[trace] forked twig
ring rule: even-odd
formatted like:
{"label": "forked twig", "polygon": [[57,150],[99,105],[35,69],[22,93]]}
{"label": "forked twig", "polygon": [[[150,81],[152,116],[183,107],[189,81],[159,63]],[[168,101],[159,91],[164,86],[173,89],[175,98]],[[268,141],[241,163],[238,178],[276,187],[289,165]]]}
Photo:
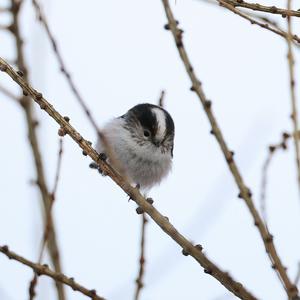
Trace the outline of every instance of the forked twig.
{"label": "forked twig", "polygon": [[179,54],[192,83],[191,90],[196,93],[202,105],[212,127],[211,133],[214,135],[224,155],[225,159],[232,174],[240,191],[239,196],[244,199],[247,206],[254,220],[254,224],[258,229],[265,246],[266,251],[271,261],[272,266],[279,276],[288,295],[292,299],[298,298],[298,290],[288,276],[286,269],[283,265],[275,247],[272,236],[263,221],[253,202],[252,195],[250,189],[246,186],[238,168],[234,160],[234,154],[228,147],[224,139],[222,132],[212,111],[212,102],[206,98],[204,91],[203,91],[201,83],[196,76],[184,46],[182,38],[183,30],[178,28],[178,23],[174,17],[168,0],[162,0],[168,22],[164,29],[171,30]]}
{"label": "forked twig", "polygon": [[[277,26],[276,26],[270,22],[267,22],[265,18],[264,22],[259,21],[245,13],[244,13],[237,9],[232,5],[226,2],[228,1],[224,0],[216,0],[219,2],[220,6],[224,7],[236,14],[247,20],[252,24],[257,25],[260,27],[270,31],[281,36],[282,37],[286,39],[288,39],[289,35],[288,33],[282,30]],[[296,35],[293,35],[292,38],[293,41],[297,42],[296,45],[299,46],[300,42],[300,38]]]}
{"label": "forked twig", "polygon": [[282,16],[283,17],[289,16],[300,17],[300,11],[296,11],[287,9],[279,8],[273,5],[274,6],[267,6],[261,5],[257,3],[249,3],[243,0],[223,0],[226,2],[231,5],[235,7],[241,7],[252,10],[264,12],[272,14],[278,14]]}
{"label": "forked twig", "polygon": [[282,135],[282,139],[279,143],[271,145],[268,148],[268,154],[266,159],[263,165],[262,174],[261,188],[260,199],[260,204],[262,216],[266,224],[267,224],[267,217],[266,202],[266,198],[267,178],[267,173],[273,157],[277,151],[277,150],[281,149],[286,150],[287,148],[287,142],[291,135],[285,132]]}

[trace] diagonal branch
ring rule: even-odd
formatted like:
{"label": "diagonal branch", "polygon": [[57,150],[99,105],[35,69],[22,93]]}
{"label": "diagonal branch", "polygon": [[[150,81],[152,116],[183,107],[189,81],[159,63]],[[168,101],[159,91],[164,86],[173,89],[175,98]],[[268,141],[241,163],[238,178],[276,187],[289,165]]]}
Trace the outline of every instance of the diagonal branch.
{"label": "diagonal branch", "polygon": [[32,98],[40,107],[43,110],[61,126],[60,131],[68,134],[89,157],[116,183],[117,183],[132,200],[136,202],[139,207],[153,219],[155,223],[179,245],[183,248],[185,254],[189,254],[191,256],[204,268],[204,272],[212,276],[216,279],[230,291],[241,299],[249,300],[253,300],[257,299],[240,283],[234,280],[227,272],[223,271],[204,254],[200,245],[194,245],[186,238],[170,223],[168,219],[157,210],[143,197],[137,188],[133,187],[118,173],[109,165],[105,161],[101,160],[101,157],[92,146],[90,142],[86,140],[70,125],[68,117],[63,117],[39,92],[34,89],[4,60],[0,56],[0,70],[7,74],[22,88],[24,93],[31,96]]}
{"label": "diagonal branch", "polygon": [[231,5],[235,7],[241,7],[246,8],[251,10],[264,12],[272,14],[278,14],[282,16],[282,17],[291,16],[300,17],[300,11],[296,11],[289,9],[277,8],[279,7],[273,6],[266,6],[256,3],[250,3],[246,2],[243,0],[223,0],[226,2]]}
{"label": "diagonal branch", "polygon": [[[45,216],[50,208],[52,199],[46,183],[44,168],[42,160],[38,137],[36,130],[37,124],[38,124],[34,116],[32,101],[24,94],[20,99],[20,103],[24,109],[28,131],[28,136],[32,151],[37,175],[37,184],[39,188],[43,202]],[[13,21],[10,29],[15,38],[17,54],[17,65],[19,69],[19,74],[21,74],[28,83],[28,78],[29,78],[23,50],[23,40],[20,33],[19,16],[21,6],[24,1],[11,0],[11,12],[13,17]],[[61,266],[57,241],[52,216],[50,216],[50,225],[48,247],[49,252],[54,268],[57,272],[61,272]],[[58,282],[56,284],[57,292],[59,296],[59,300],[65,300],[65,297],[62,284]]]}
{"label": "diagonal branch", "polygon": [[9,98],[17,103],[18,103],[20,99],[17,96],[7,89],[1,86],[0,87],[0,92]]}
{"label": "diagonal branch", "polygon": [[286,269],[283,265],[273,242],[273,237],[268,230],[256,208],[253,201],[250,189],[246,186],[233,157],[234,153],[229,149],[224,139],[222,132],[212,111],[212,102],[207,99],[202,88],[201,83],[196,76],[184,46],[182,39],[182,30],[178,28],[178,22],[175,20],[169,4],[168,0],[162,0],[168,21],[168,24],[164,27],[171,31],[173,35],[179,54],[192,83],[191,90],[195,92],[203,106],[205,112],[212,127],[211,133],[214,135],[223,153],[229,168],[240,191],[239,196],[244,199],[247,206],[254,220],[254,224],[258,229],[265,246],[266,251],[272,263],[272,266],[277,272],[282,281],[284,287],[288,295],[291,299],[295,299],[298,294],[298,290],[287,275]]}
{"label": "diagonal branch", "polygon": [[89,297],[93,300],[105,300],[105,299],[97,295],[96,291],[92,289],[93,290],[90,290],[81,285],[74,280],[75,279],[70,277],[70,278],[59,272],[52,271],[47,265],[43,265],[34,263],[35,262],[30,261],[23,257],[18,255],[15,253],[9,250],[8,246],[0,246],[0,252],[1,252],[6,255],[9,259],[12,259],[17,261],[33,269],[35,273],[39,276],[41,275],[45,275],[52,278],[53,279],[57,282],[70,286],[74,291],[77,291]]}
{"label": "diagonal branch", "polygon": [[80,93],[76,86],[70,73],[67,68],[60,51],[56,39],[51,31],[46,18],[37,0],[31,0],[36,12],[38,19],[44,28],[47,36],[49,39],[54,53],[57,59],[60,69],[66,80],[77,101],[85,113],[88,119],[94,128],[97,134],[99,139],[102,139],[103,137],[94,118],[93,118],[92,114]]}
{"label": "diagonal branch", "polygon": [[[255,18],[259,18],[257,16],[253,17],[246,14],[237,9],[232,4],[228,4],[226,0],[216,0],[219,2],[220,6],[224,7],[236,14],[247,20],[252,24],[254,24],[260,27],[279,35],[284,38],[287,39],[289,38],[289,34],[278,27],[271,23],[266,21],[262,22],[255,19]],[[300,42],[300,38],[296,35],[290,36],[293,41],[297,42],[296,46],[299,46]]]}

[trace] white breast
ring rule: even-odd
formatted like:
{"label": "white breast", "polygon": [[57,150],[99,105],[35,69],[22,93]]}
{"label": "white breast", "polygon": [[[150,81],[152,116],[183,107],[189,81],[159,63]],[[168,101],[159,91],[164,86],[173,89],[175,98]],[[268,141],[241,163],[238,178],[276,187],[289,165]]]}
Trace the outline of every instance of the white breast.
{"label": "white breast", "polygon": [[[131,183],[140,184],[142,189],[148,189],[157,184],[171,171],[172,161],[171,152],[162,153],[161,150],[149,142],[142,145],[137,144],[135,140],[133,140],[129,131],[125,127],[124,129],[125,120],[121,118],[117,119],[114,119],[103,128],[103,134],[105,134],[107,141],[113,151],[114,158],[119,162],[119,167],[115,165],[114,166],[117,170],[131,180]],[[163,135],[166,127],[164,113],[161,114],[160,109],[156,109],[155,114],[157,115],[157,119],[160,125],[159,134]],[[98,141],[97,148],[99,153],[103,152],[109,155],[101,142]]]}

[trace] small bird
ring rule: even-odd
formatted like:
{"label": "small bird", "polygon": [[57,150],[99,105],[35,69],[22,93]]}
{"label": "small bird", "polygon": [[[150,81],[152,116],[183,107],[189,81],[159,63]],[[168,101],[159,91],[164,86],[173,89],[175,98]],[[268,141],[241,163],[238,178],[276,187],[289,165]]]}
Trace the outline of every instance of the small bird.
{"label": "small bird", "polygon": [[96,148],[99,153],[103,157],[122,175],[129,179],[130,183],[136,184],[140,188],[145,191],[160,183],[163,178],[167,176],[171,169],[172,164],[174,141],[174,123],[172,118],[166,110],[159,106],[146,103],[136,105],[125,114],[112,120],[106,124],[102,130],[104,140],[99,139]]}

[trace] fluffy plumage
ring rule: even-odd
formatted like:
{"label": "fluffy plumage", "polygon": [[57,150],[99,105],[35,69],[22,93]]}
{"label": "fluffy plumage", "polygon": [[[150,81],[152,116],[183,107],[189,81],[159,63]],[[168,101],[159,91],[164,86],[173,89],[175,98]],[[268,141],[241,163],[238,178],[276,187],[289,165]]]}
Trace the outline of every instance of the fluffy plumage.
{"label": "fluffy plumage", "polygon": [[126,176],[132,183],[139,184],[142,189],[146,190],[161,182],[162,179],[170,172],[172,164],[174,135],[174,123],[168,112],[162,108],[158,106],[150,104],[139,104],[130,109],[125,115],[114,119],[107,123],[102,130],[108,145],[108,148],[99,140],[97,146],[97,150],[101,153],[105,153],[109,161],[121,174]]}

